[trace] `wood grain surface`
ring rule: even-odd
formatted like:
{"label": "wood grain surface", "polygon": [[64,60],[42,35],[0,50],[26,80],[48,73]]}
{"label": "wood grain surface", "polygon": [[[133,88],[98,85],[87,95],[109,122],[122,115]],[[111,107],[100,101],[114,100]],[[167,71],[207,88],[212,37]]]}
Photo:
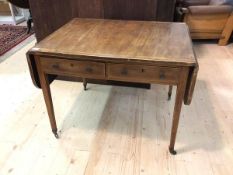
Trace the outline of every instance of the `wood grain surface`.
{"label": "wood grain surface", "polygon": [[150,22],[140,21],[107,20],[97,19],[80,19],[76,18],[46,38],[35,46],[32,51],[40,54],[44,53],[59,56],[82,58],[90,57],[96,59],[106,58],[109,60],[134,60],[153,62],[164,62],[167,64],[170,62],[182,65],[195,65],[196,61],[193,50],[187,26],[183,23]]}

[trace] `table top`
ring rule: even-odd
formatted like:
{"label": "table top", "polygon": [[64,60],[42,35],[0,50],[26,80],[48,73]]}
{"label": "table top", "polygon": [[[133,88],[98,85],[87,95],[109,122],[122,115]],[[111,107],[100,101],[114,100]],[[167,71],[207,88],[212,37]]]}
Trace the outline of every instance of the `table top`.
{"label": "table top", "polygon": [[153,62],[174,63],[189,66],[197,64],[192,45],[187,25],[183,23],[160,22],[144,21],[109,20],[101,19],[86,19],[76,18],[71,21],[59,29],[37,44],[30,51],[42,54],[49,54],[55,56],[68,56],[73,58],[86,57],[96,59],[111,59],[125,60],[129,61],[133,60]]}

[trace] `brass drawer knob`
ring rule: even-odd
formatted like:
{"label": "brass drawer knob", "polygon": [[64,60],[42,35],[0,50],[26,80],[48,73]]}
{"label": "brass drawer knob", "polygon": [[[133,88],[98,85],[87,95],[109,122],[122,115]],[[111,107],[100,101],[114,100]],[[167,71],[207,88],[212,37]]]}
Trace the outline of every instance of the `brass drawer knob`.
{"label": "brass drawer knob", "polygon": [[122,69],[121,74],[123,75],[127,75],[128,74],[127,69]]}
{"label": "brass drawer knob", "polygon": [[86,70],[86,72],[91,73],[93,72],[93,69],[91,67],[87,67]]}
{"label": "brass drawer knob", "polygon": [[53,63],[52,68],[57,69],[59,69],[59,64],[54,64]]}
{"label": "brass drawer knob", "polygon": [[165,73],[164,72],[160,72],[159,78],[162,80],[166,79],[165,78]]}

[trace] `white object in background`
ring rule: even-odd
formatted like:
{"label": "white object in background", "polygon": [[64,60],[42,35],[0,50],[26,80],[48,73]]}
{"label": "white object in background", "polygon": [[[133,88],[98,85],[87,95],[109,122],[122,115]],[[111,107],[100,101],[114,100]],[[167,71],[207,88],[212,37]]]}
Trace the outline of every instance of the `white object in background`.
{"label": "white object in background", "polygon": [[[16,7],[10,3],[9,4],[10,9],[11,13],[11,16],[0,16],[0,24],[11,24],[16,25],[24,21],[25,21],[25,14],[27,14],[23,12],[23,9]],[[16,15],[16,8],[18,12],[17,13]]]}

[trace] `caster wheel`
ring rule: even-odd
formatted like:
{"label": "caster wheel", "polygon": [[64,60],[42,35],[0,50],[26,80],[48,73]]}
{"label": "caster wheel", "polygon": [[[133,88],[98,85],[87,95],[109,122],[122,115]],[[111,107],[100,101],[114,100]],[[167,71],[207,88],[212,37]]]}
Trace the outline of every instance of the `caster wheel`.
{"label": "caster wheel", "polygon": [[169,148],[169,150],[170,154],[175,155],[178,153],[173,149]]}
{"label": "caster wheel", "polygon": [[168,101],[172,100],[171,99],[171,95],[168,95]]}
{"label": "caster wheel", "polygon": [[53,133],[56,139],[59,139],[59,134],[58,136],[57,131],[53,131]]}

